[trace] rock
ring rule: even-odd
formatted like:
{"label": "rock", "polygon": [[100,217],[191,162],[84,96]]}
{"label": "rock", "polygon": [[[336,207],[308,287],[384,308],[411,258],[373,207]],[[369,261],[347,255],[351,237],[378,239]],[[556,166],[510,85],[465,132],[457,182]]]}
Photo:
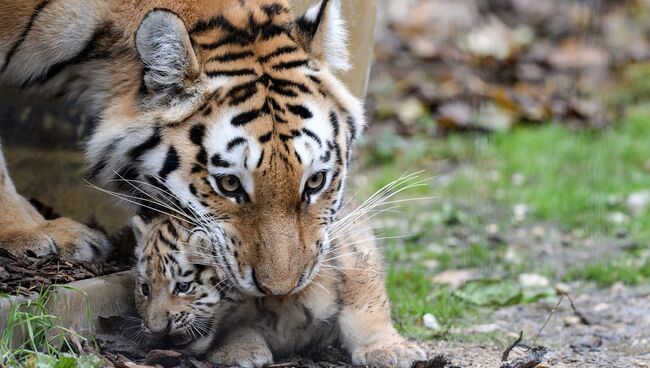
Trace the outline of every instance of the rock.
{"label": "rock", "polygon": [[499,225],[492,223],[493,224],[488,224],[485,229],[488,234],[493,235],[498,233],[499,231]]}
{"label": "rock", "polygon": [[499,325],[492,323],[488,324],[473,326],[463,330],[465,334],[482,333],[491,333],[496,332],[501,330],[501,327]]}
{"label": "rock", "polygon": [[431,281],[436,284],[447,285],[453,289],[457,289],[466,283],[476,278],[476,271],[469,269],[458,269],[456,270],[447,270],[440,273],[432,278]]}
{"label": "rock", "polygon": [[398,107],[396,112],[398,117],[400,121],[407,125],[411,125],[415,124],[417,120],[426,113],[426,109],[420,100],[412,97],[407,99],[401,103]]}
{"label": "rock", "polygon": [[626,200],[626,205],[628,209],[632,215],[637,216],[645,212],[648,208],[650,204],[650,191],[639,191],[641,192],[636,192],[629,195]]}
{"label": "rock", "polygon": [[615,213],[611,213],[608,217],[608,219],[612,224],[619,225],[626,223],[629,221],[629,217],[625,214],[621,212],[613,212]]}
{"label": "rock", "polygon": [[518,222],[524,221],[530,213],[530,209],[528,205],[524,204],[516,204],[513,206],[513,210],[514,220]]}
{"label": "rock", "polygon": [[557,283],[555,286],[556,293],[560,295],[562,295],[569,294],[571,291],[571,287],[568,285],[564,283]]}
{"label": "rock", "polygon": [[546,234],[546,230],[541,226],[536,226],[532,228],[531,233],[534,238],[540,240],[538,239],[542,239]]}
{"label": "rock", "polygon": [[593,308],[593,312],[600,313],[605,311],[609,309],[610,307],[610,305],[605,303],[599,303]]}
{"label": "rock", "polygon": [[545,277],[541,275],[537,274],[527,273],[523,273],[519,275],[519,282],[522,287],[535,287],[540,288],[549,286],[549,280]]}
{"label": "rock", "polygon": [[147,355],[145,362],[146,365],[153,365],[151,366],[159,365],[165,368],[172,368],[177,366],[181,364],[182,357],[181,353],[175,351],[165,350],[151,350]]}
{"label": "rock", "polygon": [[563,322],[565,326],[573,326],[579,324],[581,321],[579,317],[572,315],[570,316],[568,316],[564,317]]}
{"label": "rock", "polygon": [[423,323],[425,327],[431,330],[436,331],[440,331],[441,327],[435,316],[431,314],[428,313],[423,316]]}

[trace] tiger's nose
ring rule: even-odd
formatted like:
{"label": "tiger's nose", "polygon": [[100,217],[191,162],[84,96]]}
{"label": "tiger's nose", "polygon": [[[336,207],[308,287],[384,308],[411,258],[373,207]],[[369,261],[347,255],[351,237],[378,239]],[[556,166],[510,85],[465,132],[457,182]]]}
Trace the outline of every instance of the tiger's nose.
{"label": "tiger's nose", "polygon": [[290,294],[298,285],[300,279],[295,281],[287,280],[283,280],[280,282],[269,282],[263,278],[258,278],[257,272],[253,268],[252,277],[253,281],[256,287],[264,294],[268,296],[285,296]]}

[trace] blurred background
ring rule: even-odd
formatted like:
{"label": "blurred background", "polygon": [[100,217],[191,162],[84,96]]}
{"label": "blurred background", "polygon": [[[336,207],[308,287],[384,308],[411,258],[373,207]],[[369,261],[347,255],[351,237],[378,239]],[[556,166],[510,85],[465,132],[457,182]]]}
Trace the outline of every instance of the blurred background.
{"label": "blurred background", "polygon": [[[430,344],[432,351],[449,352],[459,363],[500,361],[500,352],[523,330],[525,342],[553,348],[547,359],[555,366],[602,367],[645,367],[650,358],[650,51],[650,0],[378,0],[374,52],[366,102],[369,127],[359,147],[349,189],[358,204],[391,181],[410,173],[420,173],[401,181],[396,188],[412,187],[393,198],[406,201],[380,207],[372,221],[386,255],[388,285],[396,324],[402,333]],[[12,175],[21,191],[65,214],[84,221],[94,219],[111,231],[121,228],[126,217],[102,194],[85,187],[83,161],[78,145],[92,125],[72,106],[17,99],[13,94],[0,93],[0,126]],[[354,27],[352,51],[356,55],[370,55],[369,42],[374,18],[354,8],[372,8],[374,1],[344,1],[350,24]],[[544,323],[558,301],[558,294],[569,293],[586,319],[578,318],[566,302],[559,305],[549,323]],[[353,88],[362,92],[365,61],[356,60]]]}

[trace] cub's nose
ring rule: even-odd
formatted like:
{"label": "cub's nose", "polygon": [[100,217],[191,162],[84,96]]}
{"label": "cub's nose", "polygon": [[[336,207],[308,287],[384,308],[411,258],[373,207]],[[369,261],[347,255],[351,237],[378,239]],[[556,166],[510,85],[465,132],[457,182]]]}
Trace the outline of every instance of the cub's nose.
{"label": "cub's nose", "polygon": [[146,325],[150,332],[155,335],[168,335],[171,330],[171,320],[167,319],[162,320],[151,320],[146,322]]}
{"label": "cub's nose", "polygon": [[264,294],[268,296],[285,296],[290,294],[298,285],[299,279],[294,281],[292,280],[269,280],[268,278],[260,277],[254,268],[251,276],[256,287]]}

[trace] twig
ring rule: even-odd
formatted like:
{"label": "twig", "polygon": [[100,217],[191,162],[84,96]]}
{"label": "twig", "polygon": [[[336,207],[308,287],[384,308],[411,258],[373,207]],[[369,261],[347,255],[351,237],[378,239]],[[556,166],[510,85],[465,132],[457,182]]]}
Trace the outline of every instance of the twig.
{"label": "twig", "polygon": [[553,308],[545,321],[538,331],[533,340],[533,345],[536,345],[537,340],[545,328],[552,317],[553,317],[561,303],[563,299],[566,294],[561,294],[559,299],[557,303],[554,308]]}
{"label": "twig", "polygon": [[520,331],[520,333],[518,339],[505,350],[502,355],[502,360],[500,361],[504,362],[508,361],[509,356],[513,349],[519,345],[522,342],[523,338],[523,331]]}
{"label": "twig", "polygon": [[566,294],[563,294],[569,299],[572,310],[574,314],[578,317],[579,317],[581,323],[585,325],[590,325],[592,324],[576,307],[570,295]]}

